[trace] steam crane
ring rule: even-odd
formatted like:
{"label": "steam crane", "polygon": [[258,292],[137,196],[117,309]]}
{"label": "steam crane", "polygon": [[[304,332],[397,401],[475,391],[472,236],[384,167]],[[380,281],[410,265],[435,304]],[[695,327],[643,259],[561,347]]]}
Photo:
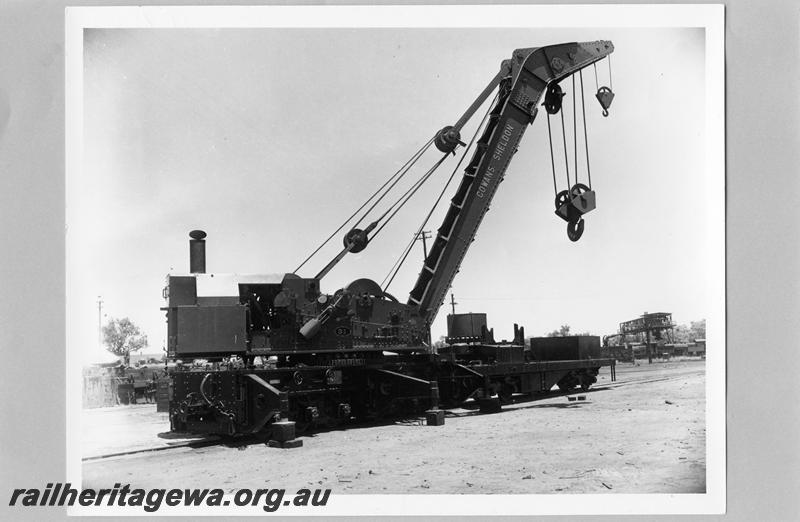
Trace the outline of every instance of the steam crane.
{"label": "steam crane", "polygon": [[[531,361],[525,353],[521,330],[517,344],[471,364],[438,356],[430,345],[430,328],[528,125],[533,123],[543,99],[550,132],[550,117],[561,113],[562,135],[567,153],[561,82],[572,77],[574,155],[573,180],[566,157],[566,188],[557,190],[555,161],[551,158],[557,216],[567,222],[568,237],[576,242],[584,231],[584,215],[595,208],[586,144],[587,184],[578,183],[576,77],[580,78],[584,133],[586,139],[582,70],[611,55],[614,48],[609,40],[517,49],[456,123],[442,128],[291,273],[272,275],[205,274],[205,232],[192,231],[190,275],[170,275],[165,293],[168,328],[168,357],[179,363],[171,374],[170,419],[174,430],[232,434],[260,432],[282,415],[303,425],[330,424],[456,403],[470,397],[508,397],[513,393],[547,392],[554,384],[590,386],[600,368],[614,362],[600,359]],[[414,237],[381,285],[370,279],[358,279],[330,295],[320,292],[321,280],[349,253],[361,252],[460,146],[463,154],[436,203],[440,201],[470,149],[472,154],[406,303],[399,302],[387,290],[434,210],[428,212]],[[439,160],[385,209],[377,208],[431,147],[439,151]],[[313,277],[301,277],[296,274],[324,245],[348,226],[341,250]],[[462,141],[461,131],[482,105],[494,98],[469,144]],[[598,87],[597,98],[606,114],[614,96],[609,87]],[[204,366],[186,364],[197,359],[208,361]]]}

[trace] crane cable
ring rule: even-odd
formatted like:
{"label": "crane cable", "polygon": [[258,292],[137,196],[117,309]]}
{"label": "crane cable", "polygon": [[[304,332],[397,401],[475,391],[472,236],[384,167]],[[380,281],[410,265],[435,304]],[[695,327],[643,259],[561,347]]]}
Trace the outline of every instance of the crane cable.
{"label": "crane cable", "polygon": [[574,160],[575,182],[576,186],[578,183],[578,162],[577,158],[578,154],[577,143],[577,117],[576,110],[577,112],[576,98],[575,75],[573,74],[571,78],[572,82],[573,124],[573,138]]}
{"label": "crane cable", "polygon": [[607,57],[608,62],[609,78],[609,87],[612,91],[613,89],[613,78],[611,68],[611,56],[610,53]]}
{"label": "crane cable", "polygon": [[[583,129],[586,161],[586,166],[589,189],[591,189],[591,175],[588,144],[588,138],[585,105],[585,94],[582,75],[582,71],[579,71],[581,94],[582,122]],[[577,157],[578,153],[577,134],[577,107],[576,100],[575,75],[572,76],[573,90],[572,94],[573,102],[573,138],[574,160],[575,185],[578,185],[578,161]],[[556,179],[556,170],[554,158],[553,142],[550,118],[550,113],[548,113],[547,121],[549,146],[551,161],[551,165],[554,187],[554,194],[558,197],[558,189]],[[561,116],[562,138],[564,147],[566,178],[567,176],[567,191],[570,191],[569,157],[565,129],[564,112],[563,107],[560,109]]]}
{"label": "crane cable", "polygon": [[[450,153],[444,153],[440,159],[413,185],[384,212],[376,221],[381,221],[391,210],[391,213],[372,235],[371,240],[375,238],[385,227],[399,211],[414,195],[421,187],[432,175],[444,161],[449,157]],[[398,206],[392,211],[396,204]]]}
{"label": "crane cable", "polygon": [[551,114],[547,113],[547,123],[549,143],[550,154],[553,179],[554,187],[554,194],[558,193],[556,178],[556,171],[554,161],[554,156],[552,135],[551,128],[550,119],[550,115]]}
{"label": "crane cable", "polygon": [[[421,153],[418,151],[417,157],[407,163],[408,167],[403,172],[400,176],[398,176],[384,192],[372,205],[352,227],[357,227],[378,204],[397,184],[416,163],[427,150],[436,138],[434,137],[421,149]],[[398,202],[403,196],[400,197],[400,198],[390,205],[388,209],[380,216],[375,221],[377,222],[382,220]],[[431,174],[430,170],[427,175]],[[442,160],[438,163],[440,164]]]}
{"label": "crane cable", "polygon": [[[357,226],[374,208],[419,159],[425,153],[435,140],[435,135],[425,144],[401,167],[391,176],[356,210],[308,256],[294,271],[295,274],[334,237],[362,210],[382,191],[391,183],[392,184],[368,210],[364,214],[353,226]],[[392,180],[395,180],[393,184]]]}
{"label": "crane cable", "polygon": [[590,191],[592,187],[590,165],[588,143],[588,138],[586,121],[585,102],[585,96],[583,80],[582,75],[582,71],[583,70],[579,71],[581,91],[581,95],[582,115],[584,135],[584,139],[586,158],[586,163],[588,182]]}
{"label": "crane cable", "polygon": [[490,105],[478,126],[469,143],[465,148],[457,164],[454,168],[448,180],[435,201],[411,240],[392,267],[387,275],[381,283],[382,290],[386,292],[410,253],[417,239],[429,220],[436,208],[439,204],[445,192],[454,178],[467,154],[487,120],[490,113],[499,97],[499,92]]}
{"label": "crane cable", "polygon": [[561,118],[562,136],[564,148],[565,160],[566,173],[567,181],[567,190],[569,190],[570,186],[569,166],[568,161],[568,155],[566,137],[565,131],[564,114],[563,106],[559,112],[561,113]]}
{"label": "crane cable", "polygon": [[[605,58],[607,59],[609,76],[609,88],[613,91],[613,79],[611,67],[611,56],[610,54]],[[597,62],[595,62],[591,65],[593,65],[594,72],[596,84],[596,90],[599,90],[600,87],[598,77],[596,65]]]}

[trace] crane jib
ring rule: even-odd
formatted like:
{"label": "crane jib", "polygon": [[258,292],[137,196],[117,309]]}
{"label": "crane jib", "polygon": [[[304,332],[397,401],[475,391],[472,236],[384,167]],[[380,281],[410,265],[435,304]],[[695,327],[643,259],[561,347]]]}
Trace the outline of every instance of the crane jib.
{"label": "crane jib", "polygon": [[466,167],[463,177],[415,284],[409,295],[408,304],[416,307],[419,314],[428,325],[432,323],[471,243],[528,125],[535,119],[538,105],[548,85],[562,80],[613,52],[612,42],[598,41],[516,50],[512,62],[510,77],[501,82],[498,100],[490,115],[490,121],[479,141],[470,164]]}
{"label": "crane jib", "polygon": [[[425,262],[424,268],[416,285],[410,296],[411,303],[416,304],[429,322],[433,320],[460,265],[476,233],[525,130],[532,119],[531,115],[510,104],[502,103],[497,122],[489,136],[487,146],[478,149],[472,163],[477,163],[477,167],[472,173],[468,167],[462,179],[462,185],[467,187],[458,191],[452,202],[449,211]],[[459,198],[463,190],[465,197]]]}
{"label": "crane jib", "polygon": [[[509,147],[509,142],[515,129],[511,120],[506,123],[501,135],[500,141],[497,145],[493,154],[492,159],[496,161],[500,161]],[[476,194],[478,198],[483,198],[486,194],[487,190],[490,186],[493,179],[496,173],[493,165],[489,165],[486,169],[484,176],[479,185]]]}

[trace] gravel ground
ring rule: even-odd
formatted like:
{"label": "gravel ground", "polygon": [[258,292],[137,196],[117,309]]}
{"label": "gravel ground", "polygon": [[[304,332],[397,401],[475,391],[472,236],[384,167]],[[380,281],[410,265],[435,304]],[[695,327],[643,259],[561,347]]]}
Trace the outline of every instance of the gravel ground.
{"label": "gravel ground", "polygon": [[[431,427],[412,422],[325,432],[303,438],[303,448],[282,450],[255,443],[238,447],[215,445],[202,448],[177,448],[83,462],[83,487],[110,487],[116,482],[129,483],[133,487],[223,488],[229,492],[242,487],[299,489],[303,487],[330,488],[339,493],[366,494],[615,493],[701,493],[705,491],[705,361],[678,361],[639,365],[618,364],[616,382],[612,384],[606,367],[586,401],[570,401],[564,396],[506,406],[501,413],[484,415],[468,410],[453,410],[442,427]],[[83,455],[91,456],[184,442],[156,436],[168,429],[167,415],[154,413],[154,405],[85,410],[83,420]]]}

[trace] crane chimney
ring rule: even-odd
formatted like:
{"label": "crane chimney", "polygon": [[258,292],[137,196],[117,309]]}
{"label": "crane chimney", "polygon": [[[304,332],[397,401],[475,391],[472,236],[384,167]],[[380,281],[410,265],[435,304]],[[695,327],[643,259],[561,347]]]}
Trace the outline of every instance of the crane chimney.
{"label": "crane chimney", "polygon": [[199,274],[205,273],[206,269],[205,242],[206,232],[199,230],[194,230],[189,233],[191,239],[190,242],[190,272],[194,274],[201,273]]}

